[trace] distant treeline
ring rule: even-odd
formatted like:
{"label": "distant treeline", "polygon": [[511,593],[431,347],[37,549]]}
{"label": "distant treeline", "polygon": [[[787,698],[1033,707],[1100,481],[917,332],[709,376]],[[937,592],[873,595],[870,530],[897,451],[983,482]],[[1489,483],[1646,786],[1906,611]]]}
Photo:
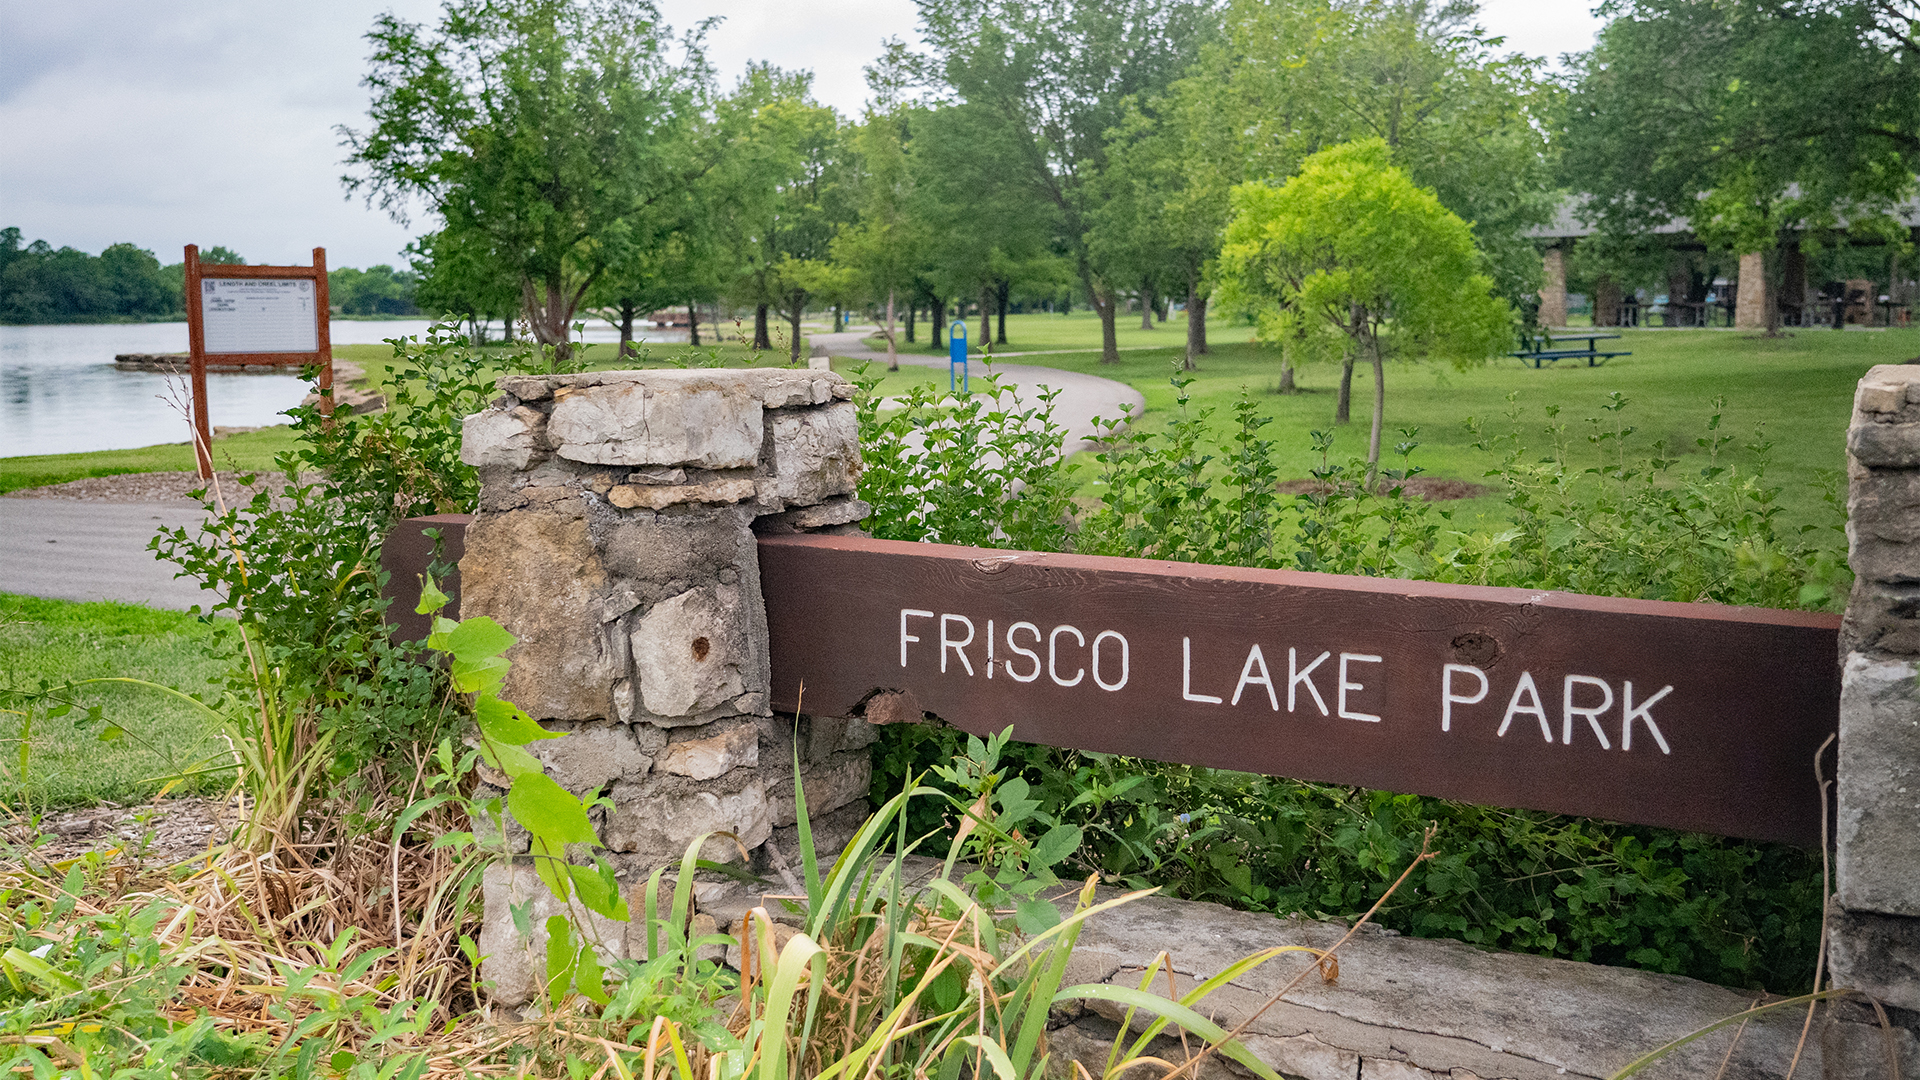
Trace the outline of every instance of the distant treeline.
{"label": "distant treeline", "polygon": [[[0,324],[40,324],[184,320],[182,262],[163,266],[152,252],[128,243],[111,245],[97,256],[71,247],[54,248],[42,239],[25,245],[20,228],[0,229]],[[416,275],[410,270],[397,271],[384,264],[362,270],[343,266],[328,273],[331,310],[342,315],[418,315],[414,302]],[[226,247],[216,246],[201,252],[202,263],[244,264],[246,260]]]}

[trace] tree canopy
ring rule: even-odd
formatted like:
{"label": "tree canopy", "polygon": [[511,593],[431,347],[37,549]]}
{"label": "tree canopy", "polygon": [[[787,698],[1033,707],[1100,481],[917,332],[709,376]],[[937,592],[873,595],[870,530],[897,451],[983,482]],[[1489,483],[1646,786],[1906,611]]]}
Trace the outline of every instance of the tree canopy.
{"label": "tree canopy", "polygon": [[1374,395],[1368,465],[1377,469],[1384,418],[1384,358],[1389,351],[1417,352],[1463,365],[1485,361],[1510,338],[1511,314],[1506,304],[1492,295],[1493,281],[1484,271],[1469,228],[1430,191],[1419,187],[1392,162],[1386,140],[1377,138],[1328,148],[1308,157],[1297,174],[1277,187],[1258,182],[1239,185],[1231,192],[1234,214],[1226,231],[1219,272],[1226,293],[1236,302],[1259,311],[1261,338],[1279,343],[1333,332],[1342,338],[1349,365],[1356,354],[1372,362]]}

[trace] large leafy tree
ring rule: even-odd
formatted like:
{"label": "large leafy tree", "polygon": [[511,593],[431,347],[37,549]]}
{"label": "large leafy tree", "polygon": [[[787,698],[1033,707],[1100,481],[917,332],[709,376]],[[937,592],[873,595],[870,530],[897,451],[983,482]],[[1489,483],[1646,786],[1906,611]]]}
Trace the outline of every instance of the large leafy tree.
{"label": "large leafy tree", "polygon": [[1564,183],[1586,196],[1579,212],[1601,231],[1603,246],[1629,250],[1633,239],[1674,218],[1685,219],[1713,246],[1764,258],[1769,330],[1777,330],[1781,314],[1777,294],[1789,250],[1843,222],[1859,230],[1886,224],[1891,205],[1911,191],[1920,159],[1920,58],[1916,58],[1914,23],[1920,11],[1880,0],[1780,4],[1771,0],[1616,0],[1602,8],[1611,17],[1594,50],[1583,58],[1567,111],[1562,164]]}
{"label": "large leafy tree", "polygon": [[1219,269],[1223,287],[1235,303],[1260,311],[1261,338],[1277,341],[1330,332],[1341,340],[1349,365],[1356,356],[1372,364],[1374,396],[1368,455],[1369,483],[1378,467],[1384,418],[1384,360],[1390,351],[1429,355],[1462,366],[1491,357],[1510,336],[1511,309],[1496,296],[1468,225],[1394,165],[1385,140],[1373,139],[1329,148],[1307,158],[1298,174],[1278,187],[1258,182],[1240,185],[1232,191],[1234,215],[1226,233]]}
{"label": "large leafy tree", "polygon": [[346,185],[404,221],[411,201],[423,200],[463,237],[484,243],[488,254],[518,278],[523,313],[537,339],[566,357],[571,320],[593,286],[649,232],[642,220],[687,189],[712,163],[696,156],[690,131],[705,102],[712,77],[700,50],[700,31],[676,42],[652,3],[640,0],[447,0],[438,26],[431,30],[388,13],[378,18],[368,36],[373,48],[368,76],[371,125],[364,131],[340,129],[349,152]]}
{"label": "large leafy tree", "polygon": [[1096,211],[1103,199],[1102,178],[1109,166],[1108,133],[1123,122],[1129,101],[1152,102],[1189,67],[1214,18],[1207,0],[985,0],[918,0],[924,37],[934,52],[940,77],[959,101],[976,107],[978,120],[996,130],[989,143],[1008,145],[1011,153],[994,163],[1057,214],[1061,246],[1102,322],[1102,362],[1117,363],[1116,306],[1130,267],[1110,264],[1105,254],[1114,249],[1096,242]]}
{"label": "large leafy tree", "polygon": [[[1309,155],[1343,142],[1376,138],[1384,142],[1395,165],[1468,224],[1499,294],[1516,303],[1536,289],[1540,262],[1527,232],[1550,219],[1555,202],[1546,135],[1560,98],[1535,61],[1508,53],[1476,24],[1471,0],[1230,0],[1220,36],[1206,45],[1192,75],[1174,85],[1164,112],[1182,147],[1162,213],[1172,250],[1186,249],[1188,260],[1213,258],[1227,213],[1227,191],[1240,181],[1280,181],[1298,170]],[[1348,419],[1350,398],[1345,368],[1335,418]],[[1201,222],[1215,221],[1212,243]]]}

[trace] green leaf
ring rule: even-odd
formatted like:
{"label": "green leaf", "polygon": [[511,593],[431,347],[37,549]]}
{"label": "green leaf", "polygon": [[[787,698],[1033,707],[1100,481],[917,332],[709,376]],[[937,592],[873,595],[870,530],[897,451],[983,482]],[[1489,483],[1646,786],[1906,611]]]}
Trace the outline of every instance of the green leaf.
{"label": "green leaf", "polygon": [[577,843],[597,843],[597,838],[582,802],[544,774],[535,772],[516,777],[508,796],[508,806],[517,821],[530,831],[556,844]]}
{"label": "green leaf", "polygon": [[610,866],[601,858],[593,866],[568,865],[567,869],[576,893],[583,904],[596,913],[617,921],[628,921],[631,914]]}
{"label": "green leaf", "polygon": [[531,742],[562,737],[563,733],[547,731],[513,703],[486,694],[476,701],[474,708],[475,719],[484,736],[501,743],[523,745]]}
{"label": "green leaf", "polygon": [[1078,826],[1062,824],[1055,826],[1043,835],[1033,848],[1032,861],[1035,865],[1049,867],[1056,865],[1077,850],[1083,839],[1083,832]]}
{"label": "green leaf", "polygon": [[416,614],[427,615],[437,612],[450,603],[450,598],[438,588],[437,584],[430,575],[418,575],[421,583],[420,597],[415,609]]}
{"label": "green leaf", "polygon": [[1015,923],[1023,933],[1030,935],[1042,933],[1061,922],[1061,917],[1056,907],[1045,899],[1027,899],[1016,902]]}
{"label": "green leaf", "polygon": [[519,640],[488,616],[478,616],[460,622],[456,628],[446,635],[446,648],[457,660],[472,661],[499,656]]}
{"label": "green leaf", "polygon": [[481,743],[481,756],[486,763],[504,773],[511,779],[516,780],[523,776],[542,774],[542,767],[539,761],[519,746],[493,742],[489,740]]}
{"label": "green leaf", "polygon": [[546,953],[546,983],[551,1004],[557,1007],[564,997],[573,978],[578,952],[572,944],[571,925],[565,916],[554,915],[545,922],[548,935]]}
{"label": "green leaf", "polygon": [[488,656],[472,660],[456,659],[450,670],[450,677],[458,690],[465,693],[477,693],[494,689],[501,683],[510,667],[510,662],[501,657]]}
{"label": "green leaf", "polygon": [[127,735],[125,729],[115,724],[110,724],[103,728],[96,738],[98,742],[109,743],[120,741]]}

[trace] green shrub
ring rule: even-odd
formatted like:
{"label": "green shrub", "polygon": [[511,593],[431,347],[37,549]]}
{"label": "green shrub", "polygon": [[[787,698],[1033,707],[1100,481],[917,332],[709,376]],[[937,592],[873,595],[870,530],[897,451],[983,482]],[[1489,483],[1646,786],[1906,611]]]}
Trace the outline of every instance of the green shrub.
{"label": "green shrub", "polygon": [[[1043,806],[1045,822],[1085,829],[1084,866],[1129,884],[1155,883],[1178,895],[1260,910],[1344,918],[1365,910],[1412,861],[1423,824],[1441,822],[1436,851],[1379,919],[1408,934],[1688,975],[1730,985],[1788,991],[1809,983],[1819,928],[1820,868],[1817,854],[1777,845],[1019,744],[1005,752]],[[1720,401],[1715,401],[1690,471],[1663,441],[1636,447],[1624,397],[1613,394],[1577,436],[1548,408],[1545,453],[1532,449],[1511,398],[1505,433],[1469,420],[1504,496],[1509,522],[1496,530],[1461,528],[1447,508],[1408,495],[1418,432],[1402,431],[1394,466],[1368,487],[1364,462],[1336,463],[1333,435],[1313,431],[1315,487],[1299,496],[1279,493],[1276,443],[1251,396],[1243,394],[1225,439],[1212,441],[1206,410],[1189,410],[1188,376],[1174,375],[1179,405],[1161,432],[1111,421],[1093,471],[1094,505],[1053,550],[1693,601],[1834,609],[1849,586],[1836,485],[1830,485],[1833,525],[1789,533],[1779,525],[1778,489],[1765,480],[1769,446],[1758,436],[1744,445],[1746,465],[1733,465]],[[958,731],[894,726],[876,747],[874,795],[964,751]],[[889,519],[887,535],[916,540],[915,523],[951,521],[942,485],[930,482],[906,464],[867,476],[862,496],[880,506],[914,504],[914,513]],[[1608,451],[1608,466],[1580,471],[1568,465],[1567,441],[1578,436]],[[1054,491],[1064,465],[1025,458],[1029,490]],[[926,815],[914,827],[940,827]]]}

